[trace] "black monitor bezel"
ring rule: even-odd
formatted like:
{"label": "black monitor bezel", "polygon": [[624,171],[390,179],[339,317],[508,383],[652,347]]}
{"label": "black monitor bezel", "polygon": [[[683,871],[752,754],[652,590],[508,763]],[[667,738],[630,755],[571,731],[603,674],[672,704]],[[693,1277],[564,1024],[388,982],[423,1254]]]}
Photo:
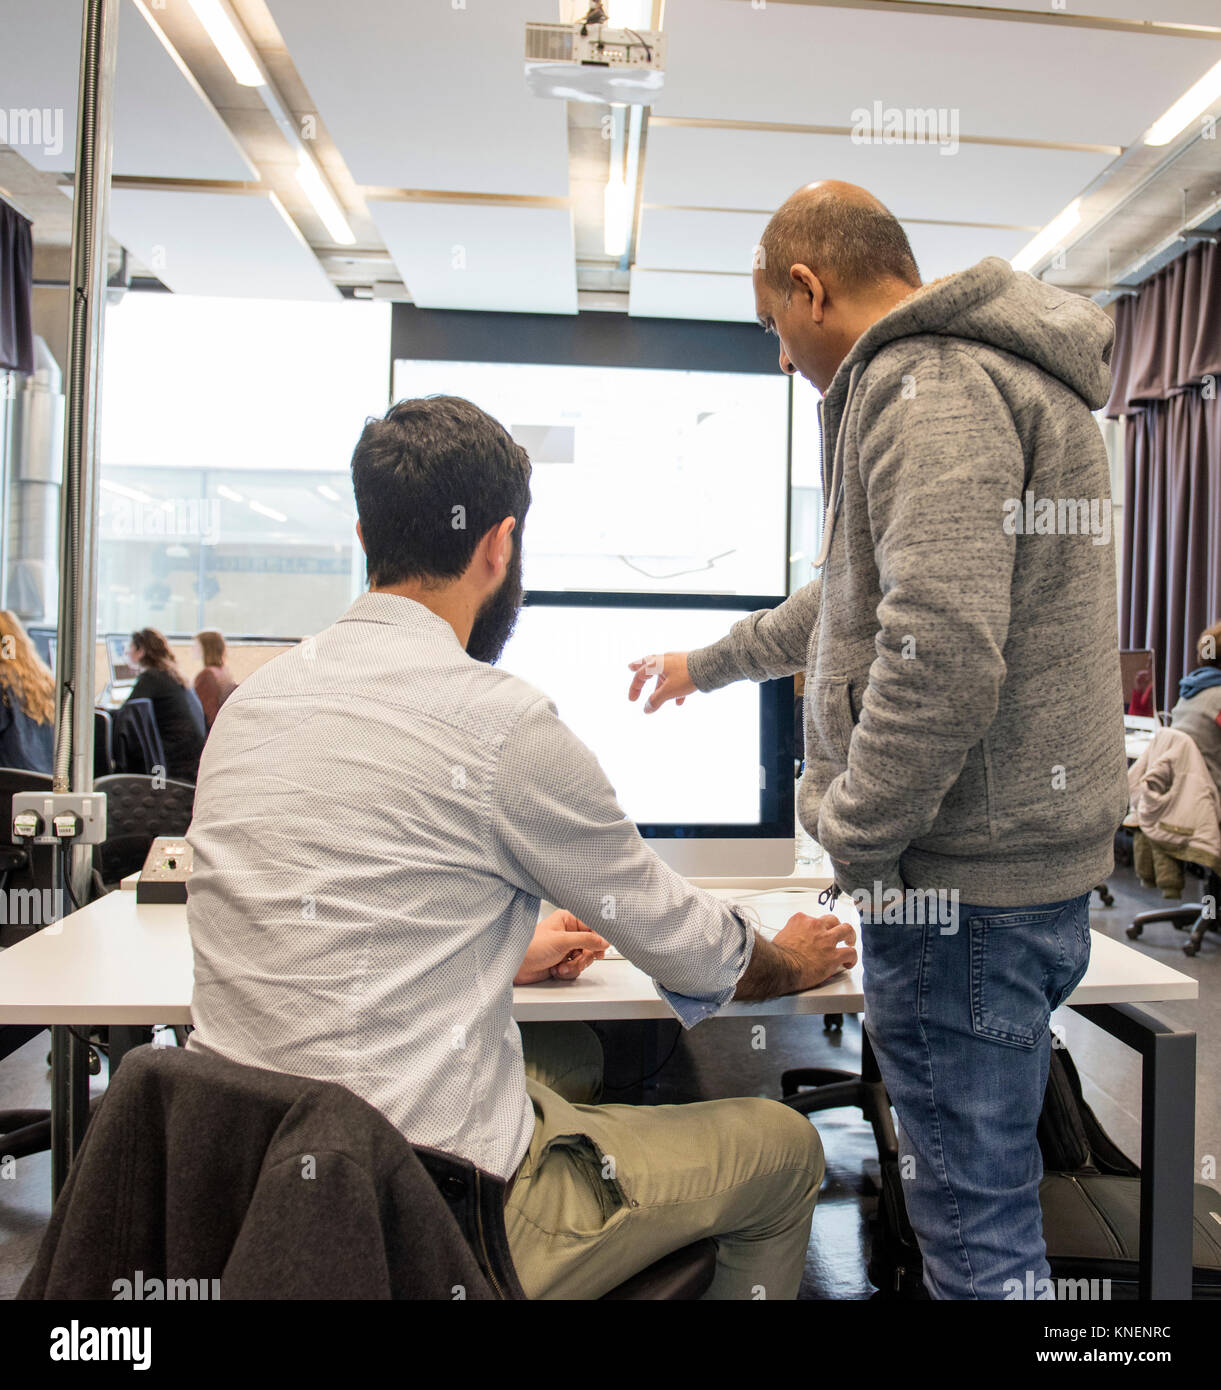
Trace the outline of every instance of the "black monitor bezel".
{"label": "black monitor bezel", "polygon": [[[765,786],[760,789],[760,821],[746,824],[636,823],[642,838],[677,839],[793,839],[795,834],[794,798],[795,780],[793,725],[794,683],[790,676],[760,683],[760,765],[765,771]],[[680,610],[722,609],[741,610],[743,617],[764,608],[775,608],[785,601],[784,597],[717,593],[654,593],[646,591],[526,590],[523,606],[634,608],[658,608]]]}

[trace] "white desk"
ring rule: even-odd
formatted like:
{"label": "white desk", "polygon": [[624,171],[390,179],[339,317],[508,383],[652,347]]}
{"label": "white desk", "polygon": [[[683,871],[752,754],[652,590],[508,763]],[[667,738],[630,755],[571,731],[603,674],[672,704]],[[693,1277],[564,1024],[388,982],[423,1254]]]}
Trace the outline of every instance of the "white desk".
{"label": "white desk", "polygon": [[[114,892],[0,954],[0,1023],[127,1025],[190,1023],[193,966],[184,905],[137,904],[135,892]],[[661,1019],[674,1017],[646,975],[624,958],[596,962],[575,981],[549,981],[515,989],[513,1014],[519,1021]],[[1191,999],[1199,994],[1196,980],[1096,931],[1089,970],[1068,1003],[1075,1005]],[[758,1003],[730,1002],[723,1015],[856,1014],[864,1010],[860,965],[815,990]],[[757,910],[766,930],[779,925],[795,911],[822,914],[815,892],[749,896],[744,901]],[[853,905],[841,898],[836,914],[856,922]]]}
{"label": "white desk", "polygon": [[[1190,1297],[1191,1279],[1195,1069],[1195,1034],[1176,1031],[1132,1006],[1138,1002],[1197,998],[1197,981],[1095,931],[1089,971],[1068,1002],[1091,1021],[1142,1054],[1141,1212],[1142,1246],[1139,1283],[1142,1298],[1177,1299]],[[114,892],[0,954],[0,1024],[109,1025],[117,1029],[141,1025],[189,1023],[193,968],[184,905],[139,905],[133,891]],[[598,961],[574,982],[552,981],[515,989],[514,1014],[519,1021],[659,1019],[673,1017],[647,977],[624,959]],[[88,1084],[83,1043],[61,1025],[52,1034],[53,1186],[58,1191],[88,1120]],[[864,1009],[859,966],[816,990],[759,1003],[731,1003],[723,1012],[740,1015],[859,1013]],[[815,897],[789,893],[777,902],[751,897],[765,928],[778,924],[794,911],[821,912]],[[112,1032],[112,1065],[125,1044]]]}

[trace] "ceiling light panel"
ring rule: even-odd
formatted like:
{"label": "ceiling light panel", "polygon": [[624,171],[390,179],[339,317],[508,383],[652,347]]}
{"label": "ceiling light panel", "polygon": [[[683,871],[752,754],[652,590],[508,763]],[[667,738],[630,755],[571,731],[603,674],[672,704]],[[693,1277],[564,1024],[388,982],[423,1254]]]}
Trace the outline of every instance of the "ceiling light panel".
{"label": "ceiling light panel", "polygon": [[[121,0],[116,69],[113,172],[117,176],[235,180],[253,179],[258,175],[219,116],[192,79],[185,75],[131,0]],[[38,111],[42,127],[40,140],[9,141],[31,165],[48,172],[70,172],[75,166],[76,117],[82,6],[67,1],[0,0],[0,88],[6,108]],[[60,133],[60,141],[47,140],[47,112]]]}
{"label": "ceiling light panel", "polygon": [[347,0],[340,11],[331,0],[267,0],[296,67],[356,182],[375,187],[546,196],[568,195],[568,151],[566,103],[535,98],[527,91],[523,68],[525,23],[540,18],[539,0],[499,0],[456,8],[445,0],[425,5],[394,0]]}

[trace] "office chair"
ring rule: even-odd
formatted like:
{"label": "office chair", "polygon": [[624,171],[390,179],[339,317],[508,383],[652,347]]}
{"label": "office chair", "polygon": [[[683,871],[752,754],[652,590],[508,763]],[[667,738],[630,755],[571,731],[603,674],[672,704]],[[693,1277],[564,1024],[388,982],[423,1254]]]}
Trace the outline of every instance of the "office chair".
{"label": "office chair", "polygon": [[113,721],[109,711],[95,707],[94,734],[94,779],[112,774],[115,770],[113,762]]}
{"label": "office chair", "polygon": [[1159,922],[1171,922],[1177,931],[1190,931],[1190,938],[1182,947],[1184,954],[1191,958],[1197,954],[1207,931],[1221,931],[1217,915],[1217,904],[1221,891],[1221,877],[1214,870],[1207,870],[1206,892],[1203,896],[1212,900],[1186,903],[1173,907],[1166,907],[1138,914],[1126,930],[1126,936],[1132,940],[1142,937],[1144,926]]}
{"label": "office chair", "polygon": [[94,789],[107,795],[107,839],[94,849],[95,886],[100,881],[101,891],[111,891],[124,876],[141,870],[153,840],[159,836],[178,836],[186,833],[192,816],[195,788],[193,784],[172,780],[162,781],[146,775],[117,773],[97,780]]}
{"label": "office chair", "polygon": [[[6,921],[0,927],[0,947],[7,947],[30,935],[42,925],[42,890],[52,888],[51,849],[47,846],[19,846],[11,843],[12,797],[17,792],[51,790],[52,778],[48,775],[21,769],[0,768],[0,891],[8,905],[23,902],[34,908],[35,923],[7,921],[11,913],[5,912]],[[0,1112],[0,1152],[17,1158],[48,1150],[51,1142],[49,1110],[22,1109]],[[6,1058],[44,1030],[45,1025],[6,1025],[0,1028],[0,1060]],[[18,898],[17,894],[23,891],[30,896]]]}
{"label": "office chair", "polygon": [[193,688],[187,687],[185,692],[192,716],[200,736],[206,738],[207,734],[206,718],[204,712],[203,707],[198,695]]}
{"label": "office chair", "polygon": [[166,767],[164,750],[151,699],[129,699],[114,713],[112,737],[114,772],[151,775],[156,767]]}

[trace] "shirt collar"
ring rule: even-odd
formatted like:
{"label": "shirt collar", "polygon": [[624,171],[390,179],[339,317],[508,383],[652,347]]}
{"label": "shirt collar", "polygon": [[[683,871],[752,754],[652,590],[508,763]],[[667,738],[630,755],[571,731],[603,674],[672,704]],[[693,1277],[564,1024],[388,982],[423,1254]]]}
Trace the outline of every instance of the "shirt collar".
{"label": "shirt collar", "polygon": [[445,635],[458,646],[458,638],[449,622],[415,600],[399,594],[366,591],[353,602],[338,621],[372,622],[421,631],[431,631],[440,636]]}

